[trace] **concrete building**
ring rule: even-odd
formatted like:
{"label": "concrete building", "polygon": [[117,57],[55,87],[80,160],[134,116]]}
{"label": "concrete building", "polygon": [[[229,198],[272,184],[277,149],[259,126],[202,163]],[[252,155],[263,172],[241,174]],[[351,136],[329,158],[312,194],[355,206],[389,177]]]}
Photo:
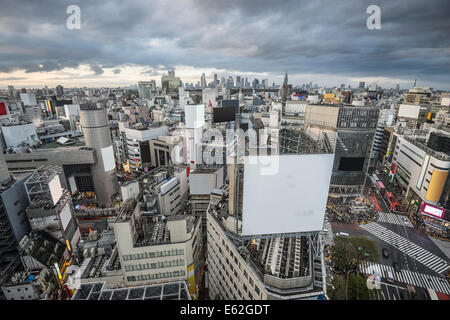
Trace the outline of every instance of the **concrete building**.
{"label": "concrete building", "polygon": [[152,127],[138,126],[128,128],[124,128],[126,138],[128,159],[129,161],[131,170],[136,171],[143,171],[147,166],[147,168],[152,165],[151,154],[150,141],[158,137],[163,136],[167,133],[169,127],[165,126],[154,126]]}
{"label": "concrete building", "polygon": [[128,286],[136,286],[176,281],[188,281],[190,294],[196,292],[195,281],[200,272],[202,247],[200,221],[197,217],[186,215],[175,215],[167,218],[159,215],[154,203],[149,202],[151,194],[142,192],[138,198],[128,199],[122,207],[114,224],[114,228],[124,280]]}
{"label": "concrete building", "polygon": [[181,84],[181,81],[179,77],[175,77],[175,71],[171,70],[173,71],[169,71],[167,75],[165,73],[161,78],[161,82],[163,91],[164,90],[166,90],[166,92],[173,91],[177,91]]}
{"label": "concrete building", "polygon": [[144,99],[149,99],[149,101],[152,97],[152,93],[156,90],[156,83],[153,79],[152,81],[139,81],[138,84],[138,92],[139,98]]}
{"label": "concrete building", "polygon": [[[418,137],[414,138],[403,135],[396,134],[397,138],[394,143],[391,170],[395,180],[403,187],[405,203],[409,212],[419,211],[424,217],[428,227],[446,237],[450,236],[449,227],[450,217],[445,210],[450,209],[450,181],[449,177],[450,165],[450,156],[446,153],[435,150],[426,145],[426,137]],[[438,214],[433,216],[422,210],[425,204],[436,208]]]}
{"label": "concrete building", "polygon": [[28,124],[23,124],[6,126],[2,126],[1,129],[3,136],[5,144],[5,148],[15,148],[22,145],[27,145],[32,147],[41,144],[37,134],[35,126],[33,123],[26,123]]}
{"label": "concrete building", "polygon": [[104,107],[93,104],[88,104],[80,106],[80,121],[82,128],[86,146],[95,150],[95,162],[91,167],[91,171],[97,200],[100,205],[110,206],[112,202],[112,197],[119,193],[116,172],[116,167],[110,134],[108,120],[106,110]]}
{"label": "concrete building", "polygon": [[316,139],[325,139],[329,145],[335,152],[334,165],[331,179],[330,192],[331,195],[347,197],[357,196],[361,195],[369,165],[371,151],[379,115],[379,109],[368,107],[360,107],[344,105],[308,105],[306,109],[305,122],[305,127],[310,135]]}
{"label": "concrete building", "polygon": [[139,195],[140,189],[138,181],[129,181],[122,185],[121,186],[121,190],[122,200],[124,203],[127,199],[136,197]]}
{"label": "concrete building", "polygon": [[26,210],[26,213],[32,230],[44,231],[50,234],[56,239],[64,243],[68,251],[75,250],[78,245],[81,235],[75,215],[71,197],[69,192],[62,186],[61,181],[64,177],[62,167],[52,166],[38,168],[26,181],[25,186],[30,204]]}
{"label": "concrete building", "polygon": [[36,97],[35,94],[31,93],[21,93],[20,96],[21,100],[25,106],[30,106],[37,105]]}
{"label": "concrete building", "polygon": [[244,240],[240,236],[241,221],[229,213],[227,191],[225,187],[223,194],[213,192],[207,214],[208,272],[206,276],[208,280],[208,290],[210,299],[229,300],[286,300],[290,299],[301,300],[315,300],[325,293],[325,272],[319,235],[288,238],[278,237],[270,237],[263,239]]}
{"label": "concrete building", "polygon": [[8,277],[10,272],[14,269],[18,261],[18,243],[26,233],[30,231],[30,227],[25,210],[29,204],[24,184],[29,174],[20,174],[13,178],[9,178],[9,174],[5,175],[5,165],[1,163],[5,161],[0,160],[1,173],[2,184],[0,196],[0,284]]}

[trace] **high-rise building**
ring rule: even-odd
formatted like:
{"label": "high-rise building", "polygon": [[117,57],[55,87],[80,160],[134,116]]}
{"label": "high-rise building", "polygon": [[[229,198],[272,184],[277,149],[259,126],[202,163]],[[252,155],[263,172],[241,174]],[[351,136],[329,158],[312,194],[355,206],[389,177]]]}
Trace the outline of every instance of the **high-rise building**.
{"label": "high-rise building", "polygon": [[236,76],[236,87],[240,88],[241,86],[242,88],[241,78],[240,76]]}
{"label": "high-rise building", "polygon": [[202,89],[207,87],[206,82],[206,80],[205,73],[202,73],[201,78],[201,87]]}
{"label": "high-rise building", "polygon": [[289,91],[288,79],[288,75],[287,71],[286,71],[282,87],[280,91],[280,94],[282,101],[286,101],[288,96],[289,96]]}
{"label": "high-rise building", "polygon": [[62,97],[64,95],[64,91],[63,86],[59,85],[56,88],[56,93],[57,97]]}
{"label": "high-rise building", "polygon": [[0,181],[1,185],[0,196],[0,284],[5,280],[20,262],[18,254],[18,244],[22,238],[30,229],[29,223],[25,211],[29,203],[24,186],[25,181],[29,174],[23,174],[13,177],[9,174],[2,150],[0,150]]}
{"label": "high-rise building", "polygon": [[161,78],[161,83],[163,91],[164,90],[166,90],[166,92],[171,91],[177,91],[181,84],[181,81],[179,77],[175,77],[175,72],[174,70],[170,70],[167,75],[163,75]]}
{"label": "high-rise building", "polygon": [[156,84],[155,80],[151,80],[153,81],[139,81],[138,84],[138,92],[139,98],[144,99],[151,99],[152,97],[152,93],[155,89],[156,91]]}
{"label": "high-rise building", "polygon": [[364,89],[365,85],[365,82],[360,82],[359,85],[359,89]]}
{"label": "high-rise building", "polygon": [[337,105],[317,105],[311,104],[306,106],[305,127],[312,137],[325,136],[329,144],[333,146],[335,153],[334,164],[331,178],[330,189],[330,195],[346,197],[360,196],[364,185],[366,175],[369,165],[371,151],[379,115],[379,109],[361,106]]}
{"label": "high-rise building", "polygon": [[9,87],[8,85],[8,95],[10,99],[14,99],[14,95],[15,89],[14,91],[14,86],[10,85]]}
{"label": "high-rise building", "polygon": [[108,206],[112,205],[112,197],[119,192],[119,188],[116,175],[116,168],[108,121],[106,109],[99,103],[97,104],[85,104],[80,106],[80,122],[82,129],[86,146],[95,150],[96,163],[91,166],[91,171],[97,200],[98,204]]}

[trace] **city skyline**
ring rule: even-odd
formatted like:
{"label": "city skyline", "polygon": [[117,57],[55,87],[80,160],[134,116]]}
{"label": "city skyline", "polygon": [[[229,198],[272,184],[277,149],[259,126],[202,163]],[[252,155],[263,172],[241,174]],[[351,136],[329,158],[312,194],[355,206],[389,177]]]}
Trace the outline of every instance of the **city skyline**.
{"label": "city skyline", "polygon": [[[281,6],[271,2],[254,4],[250,1],[205,6],[201,0],[188,4],[181,2],[169,5],[155,1],[136,3],[109,1],[107,5],[82,1],[77,2],[81,12],[81,30],[71,30],[66,27],[68,2],[46,1],[46,5],[5,1],[0,14],[2,57],[0,64],[0,87],[11,85],[27,87],[54,86],[58,84],[69,87],[96,86],[124,86],[143,80],[159,80],[163,72],[174,69],[185,82],[197,82],[204,72],[209,81],[214,73],[252,78],[264,78],[281,85],[285,70],[289,70],[290,82],[294,84],[313,82],[325,86],[348,84],[355,86],[361,81],[378,84],[383,87],[395,87],[397,83],[403,88],[411,88],[416,78],[419,85],[439,89],[449,89],[450,57],[448,34],[450,23],[446,17],[448,2],[435,0],[424,8],[421,1],[409,1],[407,5],[399,1],[379,3],[381,14],[381,29],[369,30],[366,25],[368,1],[353,3],[344,0],[339,7],[327,6],[320,2],[310,3],[290,1]],[[126,7],[126,12],[120,13]]]}

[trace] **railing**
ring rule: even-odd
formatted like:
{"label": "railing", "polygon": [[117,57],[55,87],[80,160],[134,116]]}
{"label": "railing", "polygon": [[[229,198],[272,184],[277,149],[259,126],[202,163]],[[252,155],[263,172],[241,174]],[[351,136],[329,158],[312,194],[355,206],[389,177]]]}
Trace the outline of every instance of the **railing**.
{"label": "railing", "polygon": [[429,154],[438,159],[444,161],[450,161],[450,156],[447,155],[443,153],[437,152],[433,150],[424,144],[419,142],[416,140],[412,138],[408,137],[403,137],[405,140],[418,147]]}
{"label": "railing", "polygon": [[312,275],[308,276],[292,278],[288,278],[284,279],[266,274],[264,276],[264,283],[268,285],[276,288],[283,289],[283,290],[296,288],[305,287],[309,286],[312,282]]}

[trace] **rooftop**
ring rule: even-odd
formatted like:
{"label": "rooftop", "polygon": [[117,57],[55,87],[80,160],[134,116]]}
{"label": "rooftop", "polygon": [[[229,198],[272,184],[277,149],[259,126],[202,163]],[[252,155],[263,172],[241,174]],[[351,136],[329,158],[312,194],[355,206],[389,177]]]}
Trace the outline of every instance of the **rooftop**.
{"label": "rooftop", "polygon": [[187,289],[186,283],[182,281],[169,283],[129,288],[107,289],[104,282],[91,283],[87,284],[82,284],[80,288],[74,293],[72,300],[191,300],[189,293]]}

